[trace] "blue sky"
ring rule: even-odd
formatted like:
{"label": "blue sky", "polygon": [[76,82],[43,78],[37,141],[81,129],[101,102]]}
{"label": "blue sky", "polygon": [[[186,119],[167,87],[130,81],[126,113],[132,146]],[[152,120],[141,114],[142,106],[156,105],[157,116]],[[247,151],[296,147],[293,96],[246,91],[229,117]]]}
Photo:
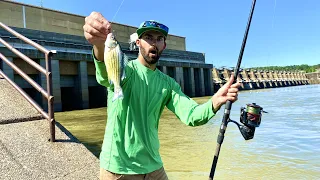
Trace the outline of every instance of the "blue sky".
{"label": "blue sky", "polygon": [[[156,20],[165,24],[170,28],[169,33],[170,34],[186,37],[186,46],[188,51],[202,52],[206,54],[206,62],[218,67],[224,66],[228,67],[232,67],[236,66],[237,61],[246,25],[251,5],[252,0],[200,0],[196,1],[176,0],[149,1],[141,0],[137,1],[125,0],[113,22],[130,25],[136,27],[145,20]],[[256,6],[243,58],[241,67],[270,66],[296,65],[305,64],[314,65],[320,63],[320,0],[257,0]],[[101,12],[110,22],[123,0],[43,0],[42,5],[46,8],[87,16],[93,11]],[[16,0],[19,2],[40,6],[41,0]]]}

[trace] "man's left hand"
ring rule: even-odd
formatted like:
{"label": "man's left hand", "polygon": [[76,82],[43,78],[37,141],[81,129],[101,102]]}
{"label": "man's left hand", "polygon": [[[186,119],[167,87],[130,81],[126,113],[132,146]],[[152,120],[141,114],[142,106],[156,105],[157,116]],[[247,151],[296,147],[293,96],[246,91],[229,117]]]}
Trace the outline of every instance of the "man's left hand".
{"label": "man's left hand", "polygon": [[212,97],[212,101],[213,109],[215,113],[219,110],[221,106],[227,102],[229,99],[232,103],[233,102],[237,101],[238,97],[238,88],[239,88],[241,84],[238,82],[234,84],[232,84],[234,80],[234,75],[231,75],[231,76],[228,82],[221,87]]}

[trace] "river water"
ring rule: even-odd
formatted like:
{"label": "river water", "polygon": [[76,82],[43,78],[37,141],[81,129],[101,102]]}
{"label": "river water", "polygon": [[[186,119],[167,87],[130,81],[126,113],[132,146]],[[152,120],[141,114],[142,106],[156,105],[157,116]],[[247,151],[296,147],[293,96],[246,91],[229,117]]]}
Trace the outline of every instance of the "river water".
{"label": "river water", "polygon": [[[320,179],[320,85],[299,86],[246,91],[241,91],[237,102],[232,105],[230,118],[239,122],[240,107],[255,102],[269,112],[263,115],[260,127],[256,128],[255,137],[251,140],[245,141],[235,124],[229,123],[221,149],[215,176],[215,179],[304,179]],[[215,117],[205,125],[197,127],[188,127],[180,122],[173,113],[165,110],[160,120],[159,133],[161,146],[160,150],[166,171],[171,180],[204,180],[208,178],[216,146],[216,141],[223,114],[223,106]],[[98,156],[101,146],[106,120],[106,107],[96,109],[56,113],[56,119],[89,148],[94,154]],[[199,104],[206,101],[211,97],[194,98]]]}

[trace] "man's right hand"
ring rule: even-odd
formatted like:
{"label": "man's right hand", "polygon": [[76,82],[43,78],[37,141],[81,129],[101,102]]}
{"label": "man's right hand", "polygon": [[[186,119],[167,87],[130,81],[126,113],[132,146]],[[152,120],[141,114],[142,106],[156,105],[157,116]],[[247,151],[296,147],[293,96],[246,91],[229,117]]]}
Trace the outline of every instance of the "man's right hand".
{"label": "man's right hand", "polygon": [[85,25],[83,26],[84,34],[85,37],[88,42],[93,45],[94,49],[94,54],[97,59],[101,61],[103,61],[104,49],[104,44],[108,34],[111,32],[111,25],[100,13],[96,12],[92,12],[90,15],[85,18]]}

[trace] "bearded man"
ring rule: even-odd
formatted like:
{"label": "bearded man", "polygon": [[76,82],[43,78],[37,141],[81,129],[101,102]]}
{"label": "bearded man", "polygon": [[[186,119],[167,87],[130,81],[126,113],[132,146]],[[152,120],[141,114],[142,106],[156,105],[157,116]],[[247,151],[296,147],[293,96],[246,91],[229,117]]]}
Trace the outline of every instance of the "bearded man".
{"label": "bearded man", "polygon": [[135,43],[139,48],[139,54],[137,59],[131,61],[124,67],[126,76],[121,82],[124,98],[112,102],[112,98],[109,94],[112,94],[113,88],[109,83],[104,61],[104,43],[108,34],[111,32],[111,25],[100,13],[94,12],[86,18],[83,26],[85,38],[93,45],[93,56],[96,69],[96,78],[98,83],[106,87],[108,91],[108,114],[107,122],[104,139],[100,156],[100,180],[107,180],[119,179],[124,180],[167,180],[168,178],[163,167],[163,163],[160,156],[159,149],[160,145],[158,135],[159,118],[165,106],[171,111],[185,124],[191,126],[197,126],[205,124],[213,117],[223,104],[229,100],[233,102],[237,101],[239,83],[233,84],[233,77],[216,93],[205,103],[200,105],[183,93],[179,84],[173,79],[156,68],[157,63],[163,51],[166,47],[166,41],[168,34],[169,28],[163,24],[155,21],[146,21],[142,23],[137,30],[138,38]]}

